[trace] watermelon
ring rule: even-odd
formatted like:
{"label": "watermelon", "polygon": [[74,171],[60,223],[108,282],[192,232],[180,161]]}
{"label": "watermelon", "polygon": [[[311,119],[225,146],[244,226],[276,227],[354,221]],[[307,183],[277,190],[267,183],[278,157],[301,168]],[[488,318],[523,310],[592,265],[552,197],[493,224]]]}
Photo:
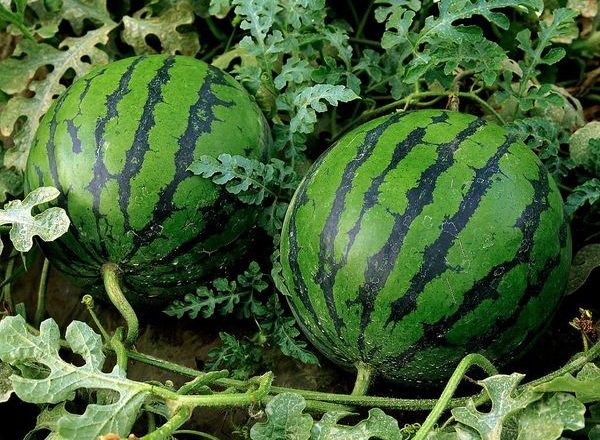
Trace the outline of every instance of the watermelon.
{"label": "watermelon", "polygon": [[303,332],[322,353],[343,367],[369,369],[389,379],[404,383],[435,382],[447,379],[462,356],[477,351],[500,365],[522,352],[535,339],[558,306],[564,289],[571,260],[570,230],[558,188],[535,154],[501,127],[470,115],[440,110],[422,110],[385,116],[366,123],[344,136],[314,163],[293,197],[282,228],[281,260],[289,304]]}
{"label": "watermelon", "polygon": [[107,261],[118,265],[124,290],[130,301],[147,304],[163,302],[182,293],[218,269],[226,269],[236,262],[245,248],[238,239],[247,235],[257,216],[256,209],[237,202],[235,198],[209,180],[192,174],[187,168],[202,155],[216,156],[225,153],[263,159],[269,154],[271,140],[268,125],[256,103],[240,84],[224,72],[196,59],[180,56],[153,55],[129,58],[96,68],[75,82],[54,103],[42,120],[28,158],[25,180],[26,192],[41,186],[55,186],[62,193],[56,204],[66,210],[72,222],[69,232],[55,242],[41,243],[44,253],[57,268],[82,286],[101,286],[100,267]]}

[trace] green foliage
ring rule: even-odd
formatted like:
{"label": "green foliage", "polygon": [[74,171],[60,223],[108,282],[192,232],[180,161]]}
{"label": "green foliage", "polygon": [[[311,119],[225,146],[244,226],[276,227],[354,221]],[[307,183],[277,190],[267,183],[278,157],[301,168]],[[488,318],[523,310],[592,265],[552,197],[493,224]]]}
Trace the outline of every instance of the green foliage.
{"label": "green foliage", "polygon": [[110,374],[102,372],[105,357],[100,336],[96,334],[84,323],[75,320],[68,326],[65,337],[70,349],[81,356],[85,362],[83,366],[77,367],[63,360],[59,354],[59,328],[53,320],[46,320],[41,324],[39,337],[31,333],[22,317],[17,316],[4,318],[0,323],[0,360],[14,366],[32,360],[48,369],[49,373],[46,377],[32,377],[25,373],[15,374],[10,377],[15,394],[25,402],[56,404],[74,399],[77,389],[92,389],[107,390],[98,393],[98,401],[88,405],[86,411],[80,415],[68,412],[64,406],[55,410],[52,426],[59,437],[65,439],[91,439],[110,432],[125,436],[129,433],[143,403],[149,393],[148,386],[142,386],[126,378],[124,372],[116,366]]}
{"label": "green foliage", "polygon": [[548,394],[533,404],[529,406],[520,414],[518,424],[518,433],[517,440],[538,440],[559,439],[564,430],[577,431],[581,429],[585,426],[584,415],[586,411],[585,405],[580,401],[571,395],[564,393],[558,393],[554,394]]}
{"label": "green foliage", "polygon": [[600,199],[600,179],[596,178],[593,178],[576,187],[570,195],[568,196],[565,208],[568,213],[572,215],[576,210],[588,203],[591,205],[595,205]]}
{"label": "green foliage", "polygon": [[292,393],[282,393],[272,399],[264,409],[268,420],[254,424],[250,432],[250,439],[255,440],[333,440],[337,439],[356,440],[367,440],[374,438],[385,440],[395,440],[400,438],[401,432],[395,419],[387,415],[381,410],[377,408],[369,410],[368,418],[352,426],[337,424],[341,419],[356,414],[340,411],[330,411],[325,413],[319,421],[315,421],[311,415],[303,413],[306,403],[302,396]]}
{"label": "green foliage", "polygon": [[[65,211],[61,208],[57,207],[48,208],[33,217],[31,210],[38,205],[46,203],[58,197],[60,193],[55,187],[40,187],[28,194],[23,201],[13,200],[5,204],[0,211],[0,225],[12,224],[10,231],[10,238],[16,250],[22,252],[28,252],[33,245],[33,237],[37,235],[44,241],[52,241],[64,234],[69,228],[70,222]],[[0,240],[0,253],[4,245]]]}
{"label": "green foliage", "polygon": [[489,377],[479,382],[490,397],[491,403],[491,411],[487,413],[483,413],[477,410],[473,401],[469,401],[465,407],[460,407],[452,409],[452,414],[458,422],[478,432],[482,440],[490,440],[499,439],[504,424],[507,419],[541,397],[541,394],[536,393],[529,389],[515,395],[515,391],[518,384],[524,377],[522,374],[514,373],[511,375],[500,375]]}
{"label": "green foliage", "polygon": [[208,318],[214,315],[217,310],[220,315],[231,314],[237,305],[240,305],[241,314],[246,317],[254,316],[257,307],[263,307],[255,296],[265,290],[269,286],[257,262],[253,261],[245,272],[240,274],[235,281],[230,281],[224,278],[218,278],[212,281],[212,287],[200,286],[195,294],[187,294],[183,300],[176,300],[164,311],[167,315],[181,318],[186,314],[192,319],[197,318],[199,314],[204,318]]}

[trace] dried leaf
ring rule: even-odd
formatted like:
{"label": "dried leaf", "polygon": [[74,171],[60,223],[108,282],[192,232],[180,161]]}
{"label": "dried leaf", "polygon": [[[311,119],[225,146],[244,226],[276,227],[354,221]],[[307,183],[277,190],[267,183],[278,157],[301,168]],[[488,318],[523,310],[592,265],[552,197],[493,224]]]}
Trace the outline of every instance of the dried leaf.
{"label": "dried leaf", "polygon": [[[15,146],[5,152],[4,164],[7,168],[14,167],[18,170],[24,170],[29,149],[41,118],[50,107],[54,99],[64,91],[65,87],[60,82],[68,71],[74,72],[76,77],[84,75],[95,65],[108,63],[109,59],[107,54],[96,46],[107,42],[109,32],[116,27],[116,23],[109,23],[80,37],[67,37],[59,45],[60,50],[43,43],[34,43],[27,40],[21,40],[14,55],[20,57],[3,60],[0,64],[0,90],[13,95],[0,114],[0,132],[5,136],[13,135]],[[53,66],[53,70],[42,79],[31,81],[39,68],[48,65]],[[22,127],[16,129],[15,124],[22,117],[27,118]],[[84,57],[88,57],[91,62],[83,62]],[[26,95],[33,93],[31,97]]]}
{"label": "dried leaf", "polygon": [[136,54],[156,53],[156,50],[149,45],[146,40],[149,35],[154,35],[159,39],[162,47],[162,53],[179,54],[193,56],[201,49],[197,32],[182,32],[178,27],[192,24],[195,18],[193,7],[189,1],[176,2],[156,16],[152,16],[150,6],[146,7],[136,12],[132,17],[128,16],[123,17],[124,30],[122,34],[124,40],[134,48]]}

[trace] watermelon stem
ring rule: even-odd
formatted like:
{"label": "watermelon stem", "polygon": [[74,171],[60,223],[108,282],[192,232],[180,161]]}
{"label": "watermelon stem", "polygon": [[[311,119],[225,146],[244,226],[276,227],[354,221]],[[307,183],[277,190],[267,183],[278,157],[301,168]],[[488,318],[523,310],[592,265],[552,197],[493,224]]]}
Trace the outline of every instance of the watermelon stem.
{"label": "watermelon stem", "polygon": [[46,295],[47,285],[49,266],[49,260],[45,257],[40,278],[38,289],[38,293],[34,318],[34,326],[38,328],[43,318],[46,311]]}
{"label": "watermelon stem", "polygon": [[481,355],[476,353],[472,353],[464,357],[458,365],[447,383],[438,401],[421,426],[412,440],[421,440],[425,439],[430,430],[434,427],[436,423],[448,406],[457,388],[467,371],[474,365],[479,367],[491,376],[498,374],[497,370],[494,366],[488,359]]}
{"label": "watermelon stem", "polygon": [[101,272],[106,292],[110,300],[120,313],[126,322],[127,328],[126,336],[123,342],[126,347],[131,347],[137,339],[139,328],[139,321],[135,312],[125,297],[120,286],[119,277],[119,268],[115,263],[107,262],[102,265]]}
{"label": "watermelon stem", "polygon": [[358,362],[356,365],[357,372],[357,376],[354,387],[350,395],[357,396],[363,396],[367,394],[371,381],[373,377],[373,370],[371,366],[362,362]]}

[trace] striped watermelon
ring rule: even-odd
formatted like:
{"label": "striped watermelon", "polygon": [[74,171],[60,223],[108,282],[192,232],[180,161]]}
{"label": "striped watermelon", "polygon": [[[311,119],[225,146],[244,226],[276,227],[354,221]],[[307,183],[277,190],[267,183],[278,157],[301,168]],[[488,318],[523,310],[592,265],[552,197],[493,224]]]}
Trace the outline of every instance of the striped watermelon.
{"label": "striped watermelon", "polygon": [[560,302],[571,259],[570,231],[558,188],[533,152],[498,126],[470,115],[438,110],[421,110],[382,117],[363,125],[343,137],[313,165],[297,191],[288,210],[282,231],[281,256],[284,279],[290,293],[288,300],[302,330],[319,350],[332,360],[346,367],[363,366],[389,378],[406,384],[447,379],[459,360],[468,352],[480,352],[500,365],[524,349],[546,324]]}
{"label": "striped watermelon", "polygon": [[57,203],[66,210],[73,224],[67,234],[55,242],[42,243],[45,254],[57,268],[84,286],[98,285],[101,265],[108,261],[118,264],[122,274],[122,283],[130,300],[147,303],[163,301],[202,279],[214,269],[228,267],[243,251],[244,247],[234,242],[252,226],[257,214],[254,208],[237,203],[233,197],[209,180],[192,174],[187,168],[202,155],[217,156],[222,153],[260,158],[268,154],[271,141],[267,123],[255,102],[234,79],[220,70],[192,57],[154,55],[129,58],[97,68],[74,83],[54,104],[43,119],[32,146],[26,169],[26,191],[47,185],[55,186],[63,193]]}

